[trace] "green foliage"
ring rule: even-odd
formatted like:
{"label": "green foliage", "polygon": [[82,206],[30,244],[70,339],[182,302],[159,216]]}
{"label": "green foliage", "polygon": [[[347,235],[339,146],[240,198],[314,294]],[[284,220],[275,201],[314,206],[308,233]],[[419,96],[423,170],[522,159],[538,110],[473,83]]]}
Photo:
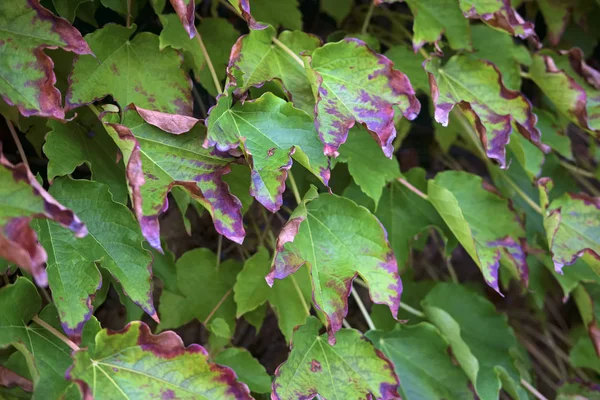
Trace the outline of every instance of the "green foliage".
{"label": "green foliage", "polygon": [[0,0],[0,399],[78,400],[105,399],[409,399],[595,399],[600,397],[600,81],[598,51],[600,2],[592,0],[218,0]]}

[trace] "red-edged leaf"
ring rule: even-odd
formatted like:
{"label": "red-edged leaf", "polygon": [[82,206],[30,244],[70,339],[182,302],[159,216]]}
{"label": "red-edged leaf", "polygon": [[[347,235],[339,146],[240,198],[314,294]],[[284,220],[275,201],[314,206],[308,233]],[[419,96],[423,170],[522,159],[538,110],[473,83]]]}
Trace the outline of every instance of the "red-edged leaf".
{"label": "red-edged leaf", "polygon": [[176,12],[184,28],[189,35],[190,39],[194,37],[196,33],[196,29],[194,24],[195,18],[195,4],[194,0],[170,0],[171,4]]}
{"label": "red-edged leaf", "polygon": [[248,25],[251,29],[258,30],[266,29],[268,25],[258,22],[253,18],[250,12],[250,0],[228,0],[240,13],[245,20],[247,21]]}

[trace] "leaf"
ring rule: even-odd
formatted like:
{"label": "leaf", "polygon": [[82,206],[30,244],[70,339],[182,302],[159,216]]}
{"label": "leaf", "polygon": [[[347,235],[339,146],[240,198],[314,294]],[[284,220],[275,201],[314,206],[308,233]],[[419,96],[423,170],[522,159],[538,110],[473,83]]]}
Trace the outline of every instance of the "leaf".
{"label": "leaf", "polygon": [[271,393],[271,379],[262,365],[246,350],[242,348],[229,348],[218,354],[213,358],[216,363],[230,367],[237,375],[239,380],[247,385],[252,392],[259,393]]}
{"label": "leaf", "polygon": [[280,400],[306,398],[313,398],[317,394],[324,398],[346,398],[350,399],[361,398],[385,399],[400,398],[397,392],[398,380],[394,373],[390,361],[371,345],[357,330],[343,329],[338,332],[338,340],[335,346],[328,344],[325,335],[319,335],[320,323],[315,317],[311,317],[294,333],[291,350],[288,360],[276,369],[272,398]]}
{"label": "leaf", "polygon": [[256,253],[245,261],[243,270],[237,275],[235,284],[233,288],[234,294],[234,300],[237,306],[236,318],[237,318],[257,308],[263,304],[268,300],[271,289],[266,282],[264,278],[269,271],[270,261],[270,256],[268,250],[263,247],[259,247]]}
{"label": "leaf", "polygon": [[324,153],[329,156],[337,156],[337,149],[346,141],[349,129],[357,122],[363,124],[369,131],[383,150],[385,155],[391,158],[393,150],[392,142],[396,135],[394,124],[394,105],[398,106],[403,115],[412,121],[420,111],[420,105],[408,78],[401,72],[393,69],[393,63],[385,57],[375,53],[362,41],[355,39],[346,39],[336,43],[330,43],[314,51],[311,56],[309,73],[313,82],[313,90],[317,99],[315,126],[324,145]]}
{"label": "leaf", "polygon": [[324,0],[320,2],[321,11],[333,17],[336,22],[337,26],[340,26],[345,19],[351,12],[353,4],[353,0]]}
{"label": "leaf", "polygon": [[148,249],[152,254],[153,261],[152,268],[154,276],[159,278],[163,283],[164,289],[178,294],[177,281],[177,274],[175,261],[173,253],[167,251],[163,254],[161,254],[155,249],[145,245],[144,248]]}
{"label": "leaf", "polygon": [[440,335],[439,331],[431,324],[423,322],[413,326],[405,326],[398,324],[393,331],[385,333],[381,331],[368,331],[365,336],[392,361],[400,381],[401,389],[406,399],[450,399],[462,400],[473,397],[473,393],[469,390],[467,377],[461,369],[453,363],[448,353],[448,345]]}
{"label": "leaf", "polygon": [[[361,187],[362,191],[375,201],[376,208],[382,194],[384,186],[390,181],[400,176],[400,169],[398,161],[395,157],[387,158],[383,155],[377,145],[370,136],[367,130],[360,126],[356,126],[349,132],[347,141],[339,148],[339,155],[336,161],[347,162],[349,171],[356,183]],[[370,160],[366,163],[365,164],[365,160]]]}
{"label": "leaf", "polygon": [[[546,231],[549,246],[556,271],[560,273],[564,265],[571,265],[584,254],[588,253],[595,257],[600,259],[600,199],[591,197],[585,194],[566,193],[550,202],[549,206],[544,205],[545,214],[544,219],[544,227]],[[540,189],[547,193],[549,184],[547,178],[541,181]]]}
{"label": "leaf", "polygon": [[118,149],[114,142],[106,133],[101,123],[95,115],[87,109],[78,110],[78,119],[64,123],[53,121],[48,121],[49,132],[46,136],[46,141],[43,147],[44,152],[48,159],[48,178],[51,182],[58,176],[62,176],[72,174],[76,168],[84,163],[88,165],[92,173],[92,179],[108,185],[115,201],[126,204],[128,194],[124,174],[124,168],[121,162],[117,163],[118,155]]}
{"label": "leaf", "polygon": [[523,19],[512,6],[510,0],[459,0],[460,7],[465,17],[472,19],[480,19],[486,24],[496,29],[504,31],[513,36],[517,36],[523,39],[530,38],[534,44],[539,45],[539,42],[535,30],[534,24]]}
{"label": "leaf", "polygon": [[564,382],[558,389],[556,400],[578,400],[583,398],[590,400],[596,400],[600,399],[600,389],[597,384],[578,381]]}
{"label": "leaf", "polygon": [[38,286],[48,286],[48,277],[43,265],[47,260],[47,254],[43,247],[37,243],[37,235],[30,225],[32,218],[44,218],[51,219],[71,230],[76,237],[82,237],[88,234],[85,226],[73,212],[61,204],[45,191],[41,185],[24,164],[13,165],[2,155],[2,147],[0,142],[0,256],[17,265],[32,274]]}
{"label": "leaf", "polygon": [[57,12],[60,16],[64,18],[72,24],[75,19],[76,14],[80,5],[87,2],[91,2],[94,0],[51,0]]}
{"label": "leaf", "polygon": [[573,160],[573,157],[571,147],[571,141],[569,137],[566,133],[566,129],[562,126],[554,115],[547,111],[542,109],[535,109],[534,111],[538,119],[537,127],[542,132],[543,142],[548,145],[560,155],[568,159]]}
{"label": "leaf", "polygon": [[[107,115],[104,119],[108,132],[122,152],[127,171],[126,172],[135,214],[142,227],[142,233],[154,248],[161,250],[158,219],[159,215],[168,207],[167,195],[173,186],[180,186],[209,211],[213,219],[217,232],[238,243],[242,242],[245,234],[242,223],[241,206],[239,200],[230,193],[227,184],[223,182],[222,176],[230,172],[229,164],[235,159],[202,148],[202,125],[197,125],[188,133],[177,135],[168,134],[147,122],[134,109],[130,108],[124,111],[122,124],[109,123],[116,120],[114,115]],[[162,120],[177,119],[182,116],[162,114]]]}
{"label": "leaf", "polygon": [[196,33],[194,22],[195,20],[195,4],[194,0],[170,0],[170,2],[177,14],[183,27],[189,36],[190,39],[194,37]]}
{"label": "leaf", "polygon": [[414,22],[413,29],[414,33],[413,40],[413,48],[415,53],[426,43],[434,43],[439,48],[438,42],[441,40],[442,34],[446,37],[451,48],[457,50],[461,49],[472,50],[471,35],[469,23],[464,17],[456,1],[452,0],[404,0],[408,5],[414,17]]}
{"label": "leaf", "polygon": [[161,322],[158,327],[159,331],[180,326],[195,319],[205,323],[207,318],[211,315],[211,319],[222,318],[233,332],[235,328],[235,321],[236,307],[232,293],[236,277],[241,268],[240,264],[233,260],[228,260],[217,266],[216,254],[205,248],[197,248],[182,255],[176,262],[178,290],[180,294],[173,293],[167,290],[163,290],[160,301],[159,311]]}
{"label": "leaf", "polygon": [[[573,292],[573,297],[577,306],[580,315],[596,353],[596,357],[600,358],[600,330],[598,322],[600,319],[600,285],[593,283],[582,283],[577,286]],[[586,344],[584,348],[589,346]],[[600,369],[600,362],[598,366]]]}
{"label": "leaf", "polygon": [[527,374],[523,370],[521,358],[522,352],[512,329],[508,324],[505,316],[497,313],[492,303],[483,297],[460,285],[439,282],[434,289],[427,295],[422,304],[427,317],[440,331],[452,349],[452,353],[473,384],[479,397],[483,400],[498,399],[501,386],[514,399],[529,399],[527,393],[520,385],[521,378],[528,380]]}
{"label": "leaf", "polygon": [[[521,86],[521,65],[530,66],[532,57],[527,48],[522,45],[517,43],[509,36],[504,33],[483,25],[475,25],[472,27],[473,37],[473,46],[476,50],[472,57],[478,59],[489,61],[495,65],[502,76],[502,82],[508,89],[519,91]],[[504,49],[499,52],[498,49]]]}
{"label": "leaf", "polygon": [[286,172],[292,165],[292,157],[319,178],[326,185],[330,177],[329,160],[323,155],[322,145],[319,140],[311,117],[304,112],[296,109],[289,103],[268,92],[258,99],[237,104],[232,107],[232,96],[220,96],[216,107],[211,110],[207,124],[208,132],[204,147],[215,146],[221,151],[231,150],[239,146],[248,159],[252,172],[250,192],[263,206],[272,212],[277,212],[283,203],[282,195],[285,189]]}
{"label": "leaf", "polygon": [[538,6],[546,24],[548,30],[547,35],[550,42],[553,46],[557,46],[560,42],[560,40],[568,24],[570,16],[570,1],[560,0],[538,0]]}
{"label": "leaf", "polygon": [[[191,40],[175,14],[168,14],[159,16],[163,27],[160,36],[160,49],[162,50],[166,47],[171,47],[182,51],[184,55],[184,68],[193,70],[196,78],[211,95],[216,96],[217,92],[197,37]],[[226,75],[226,69],[229,59],[229,51],[239,37],[239,33],[227,20],[220,18],[204,18],[201,24],[196,27],[203,40],[219,81],[223,80]]]}
{"label": "leaf", "polygon": [[447,171],[437,174],[435,179],[428,182],[428,192],[430,201],[442,217],[456,237],[480,269],[487,284],[499,293],[498,278],[499,261],[502,255],[508,258],[515,266],[526,287],[528,277],[527,266],[520,238],[524,237],[524,231],[515,213],[510,209],[508,201],[485,188],[481,177],[460,171]]}
{"label": "leaf", "polygon": [[52,60],[44,53],[45,49],[59,48],[78,54],[92,54],[90,49],[77,30],[65,20],[57,17],[39,4],[39,0],[16,0],[0,4],[0,51],[3,55],[0,61],[0,97],[9,104],[17,107],[23,116],[37,116],[64,119],[65,113],[62,106],[61,95],[54,85],[56,81]]}
{"label": "leaf", "polygon": [[[431,227],[436,227],[451,243],[450,247],[454,247],[456,240],[451,231],[431,203],[415,194],[404,185],[397,181],[393,181],[383,191],[382,198],[375,214],[384,226],[389,236],[389,240],[400,268],[404,268],[409,258],[409,248],[416,235],[425,231]],[[405,179],[411,184],[423,192],[427,192],[427,187],[424,170],[420,168],[413,168],[404,174]]]}
{"label": "leaf", "polygon": [[576,368],[586,368],[595,371],[596,373],[600,373],[600,359],[597,354],[593,343],[591,339],[584,330],[581,330],[575,339],[574,343],[569,352],[569,361],[572,366]]}
{"label": "leaf", "polygon": [[74,353],[74,366],[68,370],[67,376],[78,384],[84,398],[89,397],[100,398],[139,397],[150,398],[154,397],[186,399],[207,398],[232,399],[251,399],[248,388],[245,384],[237,382],[235,373],[229,368],[208,362],[208,354],[202,346],[195,344],[185,347],[180,337],[171,331],[153,335],[147,325],[142,322],[137,321],[129,324],[121,332],[110,332],[103,330],[96,335],[94,350],[83,349]]}
{"label": "leaf", "polygon": [[327,194],[318,195],[316,190],[313,186],[292,214],[278,237],[276,252],[272,268],[266,279],[271,286],[275,279],[283,279],[307,262],[313,285],[313,297],[315,305],[326,315],[330,343],[335,343],[334,333],[340,329],[348,308],[347,300],[354,279],[358,274],[369,285],[370,295],[374,303],[388,305],[394,317],[397,315],[402,287],[395,258],[388,242],[385,231],[378,220],[366,209],[345,198]]}
{"label": "leaf", "polygon": [[531,78],[562,114],[566,116],[570,121],[585,129],[596,131],[600,131],[600,90],[600,82],[594,77],[599,72],[586,65],[583,54],[579,49],[575,48],[561,54],[557,54],[548,50],[544,50],[534,55],[530,71]]}
{"label": "leaf", "polygon": [[85,239],[75,239],[63,228],[52,222],[39,224],[40,241],[49,250],[48,266],[49,284],[60,316],[63,329],[69,336],[79,337],[85,323],[92,314],[91,296],[101,287],[102,281],[96,263],[109,271],[130,298],[152,317],[157,320],[152,298],[152,288],[151,271],[152,255],[142,247],[143,237],[131,212],[123,205],[113,201],[107,186],[96,182],[62,178],[55,181],[50,190],[52,194],[75,210],[86,223],[90,234]]}
{"label": "leaf", "polygon": [[250,12],[250,0],[228,0],[230,4],[232,4],[241,15],[247,22],[250,29],[253,30],[259,30],[266,29],[267,25],[261,23],[256,21],[252,16]]}
{"label": "leaf", "polygon": [[458,104],[464,112],[474,120],[474,124],[488,156],[498,161],[502,167],[506,168],[506,152],[505,148],[515,125],[519,132],[543,151],[548,152],[548,148],[540,142],[540,133],[535,125],[537,121],[529,100],[521,93],[507,89],[501,81],[501,75],[497,68],[489,62],[480,60],[474,60],[468,56],[454,55],[442,68],[440,58],[430,59],[425,62],[425,68],[429,74],[431,93],[435,108],[435,120],[445,126],[448,124],[448,117],[451,110]]}
{"label": "leaf", "polygon": [[429,94],[429,84],[428,77],[422,66],[423,58],[420,54],[416,54],[407,46],[399,45],[389,49],[385,54],[394,64],[395,68],[402,71],[409,79],[414,89],[421,92]]}
{"label": "leaf", "polygon": [[76,59],[69,79],[71,83],[66,98],[67,108],[70,110],[111,95],[123,108],[131,103],[143,108],[177,114],[192,115],[191,81],[180,67],[182,60],[174,49],[159,50],[159,37],[148,32],[138,33],[133,40],[129,40],[136,30],[136,25],[129,28],[110,23],[86,36],[86,40],[96,56],[81,56]]}
{"label": "leaf", "polygon": [[[249,34],[240,37],[232,49],[228,69],[230,85],[237,87],[236,92],[241,93],[246,91],[253,86],[261,86],[266,82],[276,79],[280,81],[288,93],[288,97],[296,107],[303,110],[312,115],[314,111],[315,99],[305,69],[294,58],[279,47],[272,44],[272,38],[276,36],[276,30],[270,26],[263,30],[251,30]],[[298,31],[293,32],[285,31],[279,35],[278,39],[296,54],[313,51],[321,45],[321,41],[318,37]]]}
{"label": "leaf", "polygon": [[267,23],[277,28],[281,26],[282,27],[293,30],[302,30],[302,14],[299,9],[298,0],[280,0],[276,2],[273,2],[269,0],[252,0],[252,15],[259,21]]}

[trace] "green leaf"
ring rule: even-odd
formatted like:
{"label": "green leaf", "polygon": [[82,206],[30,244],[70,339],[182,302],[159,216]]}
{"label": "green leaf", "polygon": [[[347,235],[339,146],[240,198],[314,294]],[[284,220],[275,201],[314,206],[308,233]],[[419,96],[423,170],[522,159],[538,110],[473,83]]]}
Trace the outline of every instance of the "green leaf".
{"label": "green leaf", "polygon": [[351,12],[354,1],[352,0],[322,0],[320,3],[321,11],[333,17],[336,22],[339,27],[345,19]]}
{"label": "green leaf", "polygon": [[266,208],[272,212],[278,211],[283,202],[282,195],[285,189],[285,182],[287,171],[292,165],[292,157],[315,175],[327,186],[330,174],[329,161],[323,154],[322,145],[317,135],[312,118],[304,112],[295,108],[289,103],[268,92],[258,99],[235,104],[232,108],[232,95],[219,97],[217,105],[211,111],[207,122],[208,132],[205,147],[216,146],[218,150],[225,151],[239,147],[246,156],[252,172],[250,193]]}
{"label": "green leaf", "polygon": [[58,14],[62,17],[66,19],[72,24],[74,20],[79,7],[84,3],[88,2],[92,2],[94,0],[51,0]]}
{"label": "green leaf", "polygon": [[460,171],[447,171],[437,174],[434,180],[430,180],[428,184],[429,200],[437,210],[456,237],[480,269],[487,284],[499,293],[498,277],[499,261],[502,255],[510,259],[515,266],[526,285],[527,279],[527,268],[524,251],[519,239],[524,237],[524,232],[515,213],[511,210],[507,201],[484,187],[481,177]]}
{"label": "green leaf", "polygon": [[239,380],[247,385],[252,392],[261,393],[271,393],[271,379],[262,365],[246,350],[242,348],[229,348],[218,354],[214,359],[216,363],[230,367],[236,374]]}
{"label": "green leaf", "polygon": [[472,19],[479,19],[491,27],[506,32],[510,35],[517,36],[523,39],[530,38],[538,45],[538,40],[533,23],[524,20],[511,5],[510,1],[506,0],[459,0],[460,7],[465,17]]}
{"label": "green leaf", "polygon": [[506,167],[506,152],[505,147],[508,143],[514,126],[525,137],[545,152],[550,150],[540,142],[540,133],[536,126],[536,118],[532,111],[532,107],[529,101],[523,94],[507,89],[504,85],[497,67],[487,61],[477,60],[465,55],[454,55],[443,67],[439,58],[430,59],[425,62],[425,68],[429,74],[431,86],[431,93],[435,108],[435,120],[445,126],[448,124],[448,117],[454,106],[458,104],[464,112],[472,118],[488,156],[498,161],[502,167]]}
{"label": "green leaf", "polygon": [[375,303],[388,305],[394,317],[397,315],[402,287],[395,258],[380,222],[366,209],[345,198],[327,194],[318,195],[316,190],[313,186],[293,213],[279,235],[273,267],[266,280],[271,286],[275,279],[282,279],[290,275],[306,262],[309,267],[313,288],[313,297],[315,304],[327,317],[327,328],[331,342],[335,343],[334,333],[340,329],[348,307],[347,300],[353,280],[359,274],[369,286],[371,299]]}
{"label": "green leaf", "polygon": [[177,274],[174,256],[170,251],[165,251],[164,254],[160,254],[157,250],[145,244],[144,248],[148,249],[152,253],[153,263],[152,267],[154,276],[159,278],[163,283],[164,289],[176,293],[178,292],[177,285]]}
{"label": "green leaf", "polygon": [[324,153],[329,156],[337,156],[340,145],[346,141],[349,129],[357,122],[364,125],[372,134],[386,156],[391,158],[393,151],[392,143],[396,135],[394,123],[395,105],[407,119],[413,120],[420,111],[420,104],[415,96],[414,91],[407,76],[393,68],[393,63],[385,57],[374,52],[362,41],[355,39],[346,39],[336,43],[330,43],[314,51],[310,59],[309,75],[313,84],[313,90],[317,99],[315,126],[324,145]]}
{"label": "green leaf", "polygon": [[275,2],[268,0],[252,0],[252,15],[256,20],[267,23],[277,28],[281,26],[282,27],[293,30],[302,30],[302,15],[298,7],[299,7],[298,0],[279,0]]}
{"label": "green leaf", "polygon": [[[272,43],[272,39],[276,34],[275,28],[269,26],[266,30],[251,30],[249,34],[240,37],[232,49],[228,70],[231,85],[237,86],[239,92],[244,92],[253,86],[260,86],[264,83],[275,79],[279,80],[289,94],[289,98],[297,108],[301,109],[312,115],[314,111],[315,99],[305,69],[294,58],[279,47]],[[279,35],[278,39],[296,54],[313,51],[320,46],[321,42],[318,37],[298,31],[284,31]]]}
{"label": "green leaf", "polygon": [[[185,58],[184,67],[193,70],[197,81],[213,96],[217,95],[216,89],[201,48],[197,38],[190,39],[188,34],[175,14],[159,15],[163,28],[160,35],[160,49],[171,47],[178,50],[182,50]],[[226,20],[221,18],[204,18],[197,29],[203,40],[219,81],[223,80],[226,75],[226,68],[228,63],[230,50],[240,33]]]}
{"label": "green leaf", "polygon": [[540,109],[533,109],[538,119],[537,127],[542,133],[543,142],[551,147],[555,151],[562,156],[570,160],[573,160],[573,156],[571,148],[571,141],[569,137],[566,133],[566,126],[561,126],[561,124],[555,116],[546,110]]}
{"label": "green leaf", "polygon": [[69,229],[79,238],[88,234],[85,226],[72,211],[63,206],[48,193],[44,189],[24,164],[13,165],[2,155],[2,146],[0,142],[0,256],[19,266],[32,275],[39,286],[47,286],[48,280],[44,265],[47,260],[47,254],[43,247],[37,242],[37,235],[30,225],[32,218],[45,218],[53,220]]}
{"label": "green leaf", "polygon": [[211,319],[221,318],[227,323],[232,333],[235,329],[235,323],[236,307],[232,293],[236,277],[241,268],[240,264],[233,260],[228,260],[217,265],[216,254],[205,248],[198,248],[183,254],[176,262],[178,290],[181,294],[173,293],[167,290],[163,290],[159,304],[159,313],[161,321],[158,327],[158,331],[181,326],[190,321],[197,319],[202,322],[206,322],[207,317],[211,316]]}
{"label": "green leaf", "polygon": [[268,273],[270,268],[270,256],[268,250],[263,247],[259,247],[258,251],[251,257],[246,260],[242,271],[237,275],[235,284],[233,288],[234,294],[234,300],[237,306],[236,318],[237,318],[257,308],[263,304],[268,300],[271,289],[265,281],[265,277]]}
{"label": "green leaf", "polygon": [[73,109],[111,95],[123,108],[131,103],[144,108],[177,114],[192,115],[191,81],[180,67],[182,62],[181,58],[174,49],[159,50],[159,37],[148,32],[138,33],[133,40],[129,40],[136,30],[135,24],[128,28],[111,23],[85,37],[95,56],[82,56],[76,59],[70,78],[71,83],[66,99],[67,109]]}
{"label": "green leaf", "polygon": [[557,46],[560,42],[560,40],[566,28],[570,18],[570,8],[572,5],[569,0],[538,0],[537,4],[547,26],[547,35],[548,39],[553,46]]}
{"label": "green leaf", "polygon": [[569,361],[572,366],[576,368],[586,368],[594,371],[600,374],[600,358],[596,353],[593,343],[588,334],[584,330],[580,330],[577,335],[571,335],[576,337],[573,345],[569,352]]}
{"label": "green leaf", "polygon": [[527,393],[520,385],[521,378],[528,380],[527,374],[523,369],[522,352],[512,329],[508,324],[506,317],[496,312],[493,304],[483,297],[460,285],[440,282],[425,298],[422,305],[428,318],[440,331],[452,349],[452,353],[473,384],[479,397],[483,400],[493,400],[498,398],[501,387],[516,399],[528,399]]}
{"label": "green leaf", "polygon": [[469,23],[464,17],[456,1],[452,0],[405,0],[414,16],[414,22],[413,29],[414,33],[413,40],[413,48],[415,52],[421,48],[425,43],[434,43],[437,47],[443,33],[448,41],[451,48],[457,50],[461,49],[472,50],[471,35]]}
{"label": "green leaf", "polygon": [[278,367],[275,376],[272,398],[280,400],[310,398],[318,394],[324,398],[374,398],[385,400],[399,397],[397,390],[398,380],[394,373],[391,363],[355,330],[342,328],[337,335],[338,339],[336,346],[328,345],[326,335],[319,335],[320,323],[315,317],[310,317],[307,322],[294,333],[292,350],[287,361]]}
{"label": "green leaf", "polygon": [[600,392],[596,384],[578,381],[573,381],[571,382],[567,382],[561,385],[558,389],[556,400],[578,400],[582,399],[595,400],[600,400]]}
{"label": "green leaf", "polygon": [[427,74],[422,67],[423,61],[422,55],[414,53],[408,46],[399,45],[389,49],[385,54],[394,64],[394,68],[402,71],[409,79],[414,89],[423,93],[429,94],[429,83]]}
{"label": "green leaf", "polygon": [[117,332],[100,331],[95,337],[95,350],[82,349],[74,354],[74,364],[67,376],[78,384],[83,395],[92,396],[96,398],[150,398],[154,397],[186,399],[208,398],[231,399],[251,399],[248,387],[244,384],[237,382],[235,374],[231,369],[208,362],[208,354],[204,348],[196,344],[185,347],[180,337],[174,332],[164,332],[159,335],[153,335],[148,326],[141,322],[134,322],[127,325],[124,330]]}
{"label": "green leaf", "polygon": [[[149,111],[138,108],[129,108],[124,112],[122,124],[107,123],[117,120],[115,115],[105,115],[107,131],[119,147],[123,154],[133,207],[145,237],[155,249],[161,249],[158,217],[168,207],[167,194],[173,186],[181,186],[191,196],[208,210],[213,219],[217,232],[238,243],[242,242],[245,234],[242,222],[241,207],[239,200],[230,193],[227,185],[223,182],[222,176],[230,172],[229,164],[236,159],[202,148],[203,128],[194,118]],[[169,129],[173,134],[166,133],[163,129]]]}
{"label": "green leaf", "polygon": [[107,269],[121,285],[125,293],[146,312],[152,317],[156,318],[152,297],[151,265],[152,259],[150,252],[142,247],[143,237],[133,216],[127,207],[113,201],[106,185],[90,181],[61,178],[56,180],[50,190],[52,194],[75,210],[86,223],[90,234],[85,239],[75,239],[63,228],[54,222],[39,223],[40,242],[49,250],[47,271],[54,301],[59,312],[63,329],[68,335],[78,337],[85,323],[90,317],[93,310],[90,297],[103,285],[96,263]]}
{"label": "green leaf", "polygon": [[124,167],[121,162],[117,163],[118,155],[118,149],[114,142],[106,133],[100,121],[90,110],[84,108],[78,111],[78,118],[65,124],[55,121],[47,121],[50,131],[47,135],[43,150],[49,161],[48,166],[48,179],[51,181],[58,176],[70,175],[76,168],[84,163],[88,165],[92,173],[92,179],[108,185],[114,200],[122,204],[126,204],[128,193],[124,173]]}
{"label": "green leaf", "polygon": [[54,72],[52,60],[44,53],[44,49],[59,48],[78,54],[91,54],[91,50],[83,39],[80,33],[65,20],[57,17],[40,5],[38,1],[15,0],[0,3],[0,51],[3,55],[0,60],[0,97],[9,104],[17,107],[24,116],[34,115],[64,120],[65,115],[59,90],[54,86],[56,79]]}
{"label": "green leaf", "polygon": [[382,193],[383,189],[386,183],[400,176],[400,169],[398,161],[395,157],[387,158],[383,155],[379,147],[372,139],[367,130],[361,126],[357,126],[350,130],[347,141],[339,148],[339,155],[336,161],[344,162],[348,164],[348,169],[354,180],[361,188],[363,192],[375,201],[376,208]]}
{"label": "green leaf", "polygon": [[448,345],[434,326],[428,323],[421,323],[413,326],[397,325],[393,331],[385,333],[381,331],[370,331],[365,335],[394,363],[395,371],[399,378],[403,397],[409,400],[416,399],[431,399],[460,400],[473,398],[473,393],[469,390],[467,377],[461,369],[453,363],[448,353]]}

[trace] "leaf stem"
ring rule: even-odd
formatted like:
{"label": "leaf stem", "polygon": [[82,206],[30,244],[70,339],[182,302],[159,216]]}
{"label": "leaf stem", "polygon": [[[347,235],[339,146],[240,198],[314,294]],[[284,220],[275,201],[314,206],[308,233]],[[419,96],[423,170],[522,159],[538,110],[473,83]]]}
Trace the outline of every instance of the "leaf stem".
{"label": "leaf stem", "polygon": [[371,1],[370,5],[364,20],[361,31],[362,34],[366,34],[374,9],[375,6],[374,1]]}
{"label": "leaf stem", "polygon": [[131,24],[131,11],[132,1],[134,0],[127,0],[127,9],[126,22],[126,26],[129,28]]}
{"label": "leaf stem", "polygon": [[507,176],[503,173],[501,175],[504,179],[515,191],[532,209],[538,213],[538,214],[543,215],[543,211],[539,205],[537,204],[525,193]]}
{"label": "leaf stem", "polygon": [[234,13],[239,17],[243,19],[244,19],[240,12],[226,0],[219,0],[219,4],[220,3]]}
{"label": "leaf stem", "polygon": [[521,379],[520,383],[526,390],[530,392],[533,396],[539,400],[549,400],[544,396],[536,389],[530,383],[523,379]]}
{"label": "leaf stem", "polygon": [[351,293],[359,308],[369,328],[369,330],[375,330],[376,328],[362,300],[354,288],[353,286],[351,289]]}
{"label": "leaf stem", "polygon": [[304,63],[302,59],[293,51],[283,43],[275,37],[272,37],[272,41],[285,52],[293,58],[300,65],[304,68]]}
{"label": "leaf stem", "polygon": [[218,241],[216,259],[216,268],[220,267],[222,251],[223,237],[222,235],[218,234]]}
{"label": "leaf stem", "polygon": [[420,318],[426,319],[426,315],[422,312],[410,306],[403,302],[400,302],[399,307],[411,314]]}
{"label": "leaf stem", "polygon": [[595,179],[596,177],[593,173],[586,170],[582,169],[577,166],[571,164],[562,160],[559,161],[559,162],[561,166],[577,174],[590,178]]}
{"label": "leaf stem", "polygon": [[406,180],[404,178],[400,177],[401,178],[397,178],[397,180],[411,191],[420,197],[426,200],[428,200],[428,195],[422,192],[411,184]]}
{"label": "leaf stem", "polygon": [[45,329],[70,347],[74,351],[80,350],[80,347],[56,329],[41,319],[36,315],[32,319],[33,321]]}
{"label": "leaf stem", "polygon": [[206,62],[213,80],[216,89],[218,94],[222,94],[223,92],[220,82],[216,74],[216,72],[210,57],[205,46],[201,36],[195,27],[196,38]]}
{"label": "leaf stem", "polygon": [[307,303],[299,286],[293,274],[290,277],[293,285],[300,299],[307,316],[310,316],[310,308]]}
{"label": "leaf stem", "polygon": [[532,80],[532,78],[530,74],[526,72],[522,71],[520,71],[520,76],[526,79]]}
{"label": "leaf stem", "polygon": [[216,312],[232,292],[232,288],[230,288],[223,296],[215,306],[213,309],[202,323],[205,327],[206,327],[211,318],[213,317]]}
{"label": "leaf stem", "polygon": [[298,188],[292,173],[291,170],[288,170],[288,176],[290,183],[291,188],[297,204],[300,204],[302,200],[301,199]]}
{"label": "leaf stem", "polygon": [[30,170],[30,165],[29,167],[28,161],[21,143],[13,124],[12,123],[8,118],[5,118],[8,127],[17,148],[23,164],[25,165],[28,170]]}

